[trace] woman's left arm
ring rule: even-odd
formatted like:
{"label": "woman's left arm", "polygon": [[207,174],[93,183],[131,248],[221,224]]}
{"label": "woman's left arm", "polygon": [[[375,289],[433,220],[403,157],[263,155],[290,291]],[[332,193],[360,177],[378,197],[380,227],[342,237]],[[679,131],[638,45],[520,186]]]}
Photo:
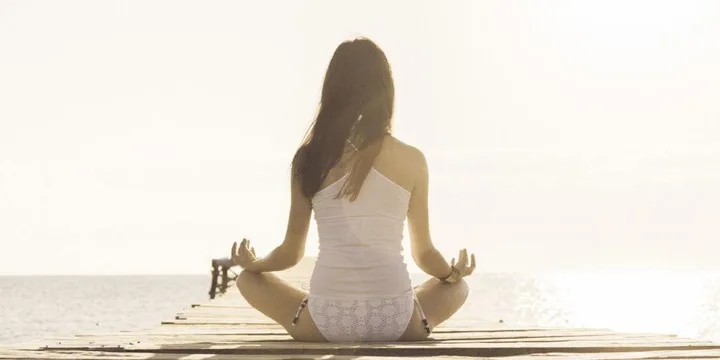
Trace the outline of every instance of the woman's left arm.
{"label": "woman's left arm", "polygon": [[263,258],[246,263],[245,269],[249,271],[258,273],[280,271],[288,269],[298,264],[304,256],[307,236],[309,228],[312,210],[312,205],[311,200],[304,195],[300,185],[292,175],[291,180],[291,203],[287,227],[284,242]]}

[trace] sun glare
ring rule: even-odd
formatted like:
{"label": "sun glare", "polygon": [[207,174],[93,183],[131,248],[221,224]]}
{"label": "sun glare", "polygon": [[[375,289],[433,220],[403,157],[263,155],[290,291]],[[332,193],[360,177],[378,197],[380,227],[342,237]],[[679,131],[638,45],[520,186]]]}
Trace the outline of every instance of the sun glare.
{"label": "sun glare", "polygon": [[672,1],[638,0],[636,1],[566,1],[550,6],[546,3],[536,4],[537,8],[533,8],[533,14],[544,23],[535,28],[542,32],[549,31],[543,37],[565,54],[568,63],[580,66],[590,66],[599,71],[661,71],[668,70],[696,52],[694,48],[698,41],[696,34],[703,15],[702,7],[713,6],[708,3],[701,3],[690,1]]}
{"label": "sun glare", "polygon": [[571,325],[604,328],[629,332],[678,333],[687,336],[698,336],[689,330],[697,314],[707,296],[707,279],[700,275],[642,272],[622,273],[606,273],[565,275],[556,280],[559,288],[557,293],[560,304],[567,312]]}

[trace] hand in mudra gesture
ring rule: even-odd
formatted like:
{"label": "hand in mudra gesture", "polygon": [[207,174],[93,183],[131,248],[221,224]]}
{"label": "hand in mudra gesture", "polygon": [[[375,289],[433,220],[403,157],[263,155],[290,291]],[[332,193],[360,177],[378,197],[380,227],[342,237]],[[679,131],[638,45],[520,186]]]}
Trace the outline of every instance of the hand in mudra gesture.
{"label": "hand in mudra gesture", "polygon": [[242,268],[253,272],[253,264],[256,263],[258,259],[255,253],[255,249],[250,244],[250,240],[244,238],[238,246],[237,242],[234,242],[232,247],[231,254],[231,259],[234,265],[240,266]]}
{"label": "hand in mudra gesture", "polygon": [[471,254],[469,259],[470,261],[468,264],[468,254],[467,249],[462,249],[459,254],[457,263],[455,263],[455,258],[452,258],[451,265],[455,267],[459,272],[461,277],[465,277],[471,275],[475,269],[476,265],[475,255]]}

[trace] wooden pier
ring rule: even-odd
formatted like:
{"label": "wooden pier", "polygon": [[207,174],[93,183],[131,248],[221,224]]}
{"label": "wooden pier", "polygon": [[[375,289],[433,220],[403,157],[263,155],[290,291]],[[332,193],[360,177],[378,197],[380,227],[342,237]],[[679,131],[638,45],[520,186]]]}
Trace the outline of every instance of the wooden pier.
{"label": "wooden pier", "polygon": [[[453,319],[437,328],[429,341],[410,343],[369,343],[335,344],[303,343],[293,341],[280,327],[247,305],[236,289],[231,287],[225,294],[205,303],[191,304],[171,319],[152,329],[99,335],[80,335],[64,339],[50,339],[22,345],[0,347],[0,359],[180,359],[184,360],[271,359],[375,360],[404,358],[419,359],[457,359],[500,358],[515,360],[548,359],[560,360],[573,359],[595,360],[608,359],[720,359],[720,344],[659,334],[620,333],[604,329],[520,328],[504,324],[481,324],[461,318]],[[307,276],[298,277],[286,272],[283,277],[293,282],[307,281]]]}

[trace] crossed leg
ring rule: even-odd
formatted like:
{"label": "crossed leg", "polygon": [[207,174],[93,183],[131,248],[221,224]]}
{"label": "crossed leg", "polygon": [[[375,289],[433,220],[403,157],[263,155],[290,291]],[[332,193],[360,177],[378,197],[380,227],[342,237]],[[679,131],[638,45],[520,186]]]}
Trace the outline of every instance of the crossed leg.
{"label": "crossed leg", "polygon": [[243,270],[237,277],[236,284],[241,294],[251,306],[276,322],[284,328],[292,338],[298,341],[313,342],[322,342],[326,341],[315,325],[306,308],[302,311],[296,324],[293,327],[292,322],[302,301],[308,293],[283,280],[273,273],[254,273]]}
{"label": "crossed leg", "polygon": [[[431,278],[414,289],[419,302],[430,326],[431,330],[447,320],[460,309],[467,299],[469,292],[469,288],[464,279],[452,284],[443,284],[437,279]],[[418,341],[426,339],[429,335],[425,330],[419,309],[416,307],[414,313],[407,330],[401,337],[399,341]]]}
{"label": "crossed leg", "polygon": [[[242,271],[238,276],[236,283],[242,295],[250,305],[285,328],[291,337],[297,341],[314,342],[323,342],[327,341],[319,331],[306,308],[301,312],[297,323],[293,326],[292,321],[296,314],[300,304],[308,293],[293,286],[272,273],[263,273],[259,274],[246,271]],[[461,280],[453,284],[442,284],[436,278],[432,278],[414,289],[421,307],[432,329],[448,319],[465,303],[469,292],[467,282]],[[405,332],[401,337],[399,341],[421,341],[428,337],[423,324],[419,308],[415,306],[413,316]]]}

